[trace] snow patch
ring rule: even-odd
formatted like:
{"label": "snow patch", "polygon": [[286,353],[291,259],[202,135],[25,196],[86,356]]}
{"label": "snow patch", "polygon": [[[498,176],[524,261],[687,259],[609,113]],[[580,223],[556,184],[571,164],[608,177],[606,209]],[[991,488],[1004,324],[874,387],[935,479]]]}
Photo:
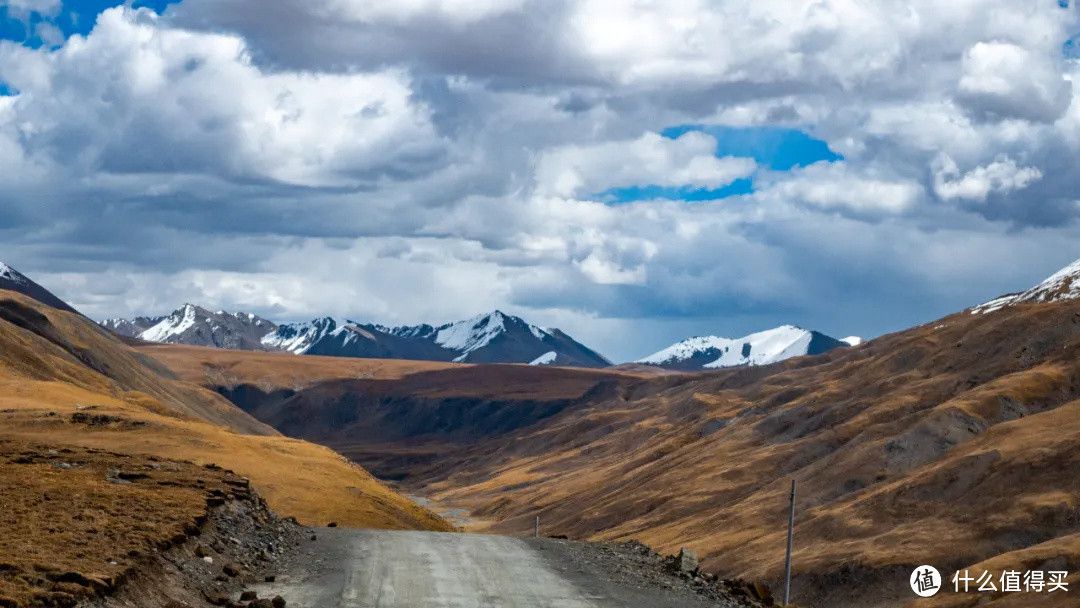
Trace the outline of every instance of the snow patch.
{"label": "snow patch", "polygon": [[154,326],[143,332],[139,337],[144,340],[154,342],[166,342],[170,337],[180,335],[196,324],[197,309],[192,304],[185,304],[182,308]]}
{"label": "snow patch", "polygon": [[533,366],[544,365],[548,365],[553,364],[557,357],[557,353],[554,351],[550,351],[538,357],[528,364]]}
{"label": "snow patch", "polygon": [[6,279],[12,282],[23,285],[28,285],[29,282],[27,278],[13,268],[1,262],[0,263],[0,279]]}
{"label": "snow patch", "polygon": [[1019,303],[1036,303],[1069,300],[1080,298],[1080,259],[1054,274],[1038,285],[1024,292],[1003,296],[975,307],[971,310],[971,314],[988,314]]}
{"label": "snow patch", "polygon": [[642,364],[659,365],[675,363],[688,360],[700,355],[710,353],[714,355],[719,354],[717,358],[703,366],[710,369],[751,365],[767,365],[793,357],[807,354],[813,337],[813,332],[794,326],[788,325],[734,339],[715,336],[694,337],[675,344],[637,362]]}
{"label": "snow patch", "polygon": [[861,345],[865,342],[864,338],[857,336],[850,336],[839,340],[842,342],[847,344],[852,347]]}

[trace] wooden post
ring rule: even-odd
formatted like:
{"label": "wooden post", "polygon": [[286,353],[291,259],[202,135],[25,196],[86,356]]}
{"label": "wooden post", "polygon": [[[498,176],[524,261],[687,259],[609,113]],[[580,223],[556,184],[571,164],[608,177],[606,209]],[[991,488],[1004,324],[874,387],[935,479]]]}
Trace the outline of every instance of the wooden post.
{"label": "wooden post", "polygon": [[789,524],[787,539],[787,545],[785,571],[784,606],[788,606],[790,602],[791,564],[795,508],[796,482],[793,478],[791,486],[790,499]]}
{"label": "wooden post", "polygon": [[534,537],[539,537],[540,518],[537,514],[535,521],[534,533]]}

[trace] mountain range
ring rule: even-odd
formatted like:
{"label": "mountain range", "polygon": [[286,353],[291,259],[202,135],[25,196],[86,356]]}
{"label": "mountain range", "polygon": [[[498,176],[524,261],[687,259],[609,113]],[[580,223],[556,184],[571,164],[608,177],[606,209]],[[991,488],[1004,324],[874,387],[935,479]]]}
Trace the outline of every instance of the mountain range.
{"label": "mountain range", "polygon": [[[284,351],[296,354],[367,358],[442,361],[462,363],[509,363],[598,368],[611,366],[611,361],[559,329],[541,327],[497,310],[460,321],[438,325],[390,326],[324,317],[305,322],[280,324],[251,313],[214,311],[188,302],[168,315],[105,319],[99,325],[121,336],[151,342],[258,351]],[[815,331],[788,325],[734,339],[713,336],[695,337],[676,343],[636,363],[676,371],[696,371],[748,365],[767,365],[798,356],[813,355],[862,342],[858,337],[839,340]],[[73,313],[74,309],[52,293],[9,266],[0,263],[0,288],[21,292],[49,306]]]}
{"label": "mountain range", "polygon": [[405,359],[473,363],[509,363],[585,367],[606,367],[611,363],[597,352],[586,347],[558,329],[549,329],[530,324],[518,317],[496,311],[464,320],[437,326],[427,324],[393,327],[326,317],[299,323],[278,324],[250,313],[213,311],[191,304],[186,304],[167,316],[104,320],[103,327],[125,336],[151,342],[205,346],[242,350],[284,351],[296,354],[388,359]]}

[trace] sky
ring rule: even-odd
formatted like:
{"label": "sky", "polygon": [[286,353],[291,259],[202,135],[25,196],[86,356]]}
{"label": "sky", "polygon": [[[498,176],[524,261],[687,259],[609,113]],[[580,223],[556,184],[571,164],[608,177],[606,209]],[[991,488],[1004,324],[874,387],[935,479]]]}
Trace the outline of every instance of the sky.
{"label": "sky", "polygon": [[498,309],[565,331],[618,362],[641,358],[691,334],[738,336],[790,323],[836,335],[871,337],[919,324],[1034,284],[1080,256],[1080,107],[1077,8],[1062,0],[541,0],[198,0],[130,2],[75,0],[0,0],[0,257],[94,318],[167,313],[186,301],[288,321],[330,315],[387,324],[440,323]]}

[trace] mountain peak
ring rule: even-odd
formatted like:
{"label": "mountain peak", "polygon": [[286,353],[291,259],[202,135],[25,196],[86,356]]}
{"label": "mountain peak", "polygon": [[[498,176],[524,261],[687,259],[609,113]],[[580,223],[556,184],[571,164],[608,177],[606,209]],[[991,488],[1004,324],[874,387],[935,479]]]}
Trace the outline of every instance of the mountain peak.
{"label": "mountain peak", "polygon": [[0,289],[8,290],[20,293],[50,307],[65,311],[78,313],[75,309],[43,287],[30,279],[25,275],[9,265],[0,262]]}
{"label": "mountain peak", "polygon": [[29,280],[23,275],[12,267],[0,262],[0,278],[19,284],[28,284]]}
{"label": "mountain peak", "polygon": [[1012,305],[1023,303],[1041,303],[1076,299],[1080,298],[1080,260],[1077,260],[1058,271],[1039,284],[1023,292],[1003,296],[980,305],[972,309],[972,314],[983,314],[993,312]]}
{"label": "mountain peak", "polygon": [[643,364],[682,370],[709,369],[744,366],[767,365],[798,356],[820,354],[848,344],[817,332],[804,329],[794,325],[784,325],[775,328],[754,333],[744,337],[734,339],[717,336],[702,336],[686,339],[636,362]]}
{"label": "mountain peak", "polygon": [[101,325],[119,334],[152,342],[174,343],[244,349],[261,349],[260,339],[267,333],[278,329],[275,324],[250,313],[220,311],[212,312],[201,306],[189,302],[182,305],[167,316],[150,318],[141,316],[134,319],[111,319],[103,321]]}

